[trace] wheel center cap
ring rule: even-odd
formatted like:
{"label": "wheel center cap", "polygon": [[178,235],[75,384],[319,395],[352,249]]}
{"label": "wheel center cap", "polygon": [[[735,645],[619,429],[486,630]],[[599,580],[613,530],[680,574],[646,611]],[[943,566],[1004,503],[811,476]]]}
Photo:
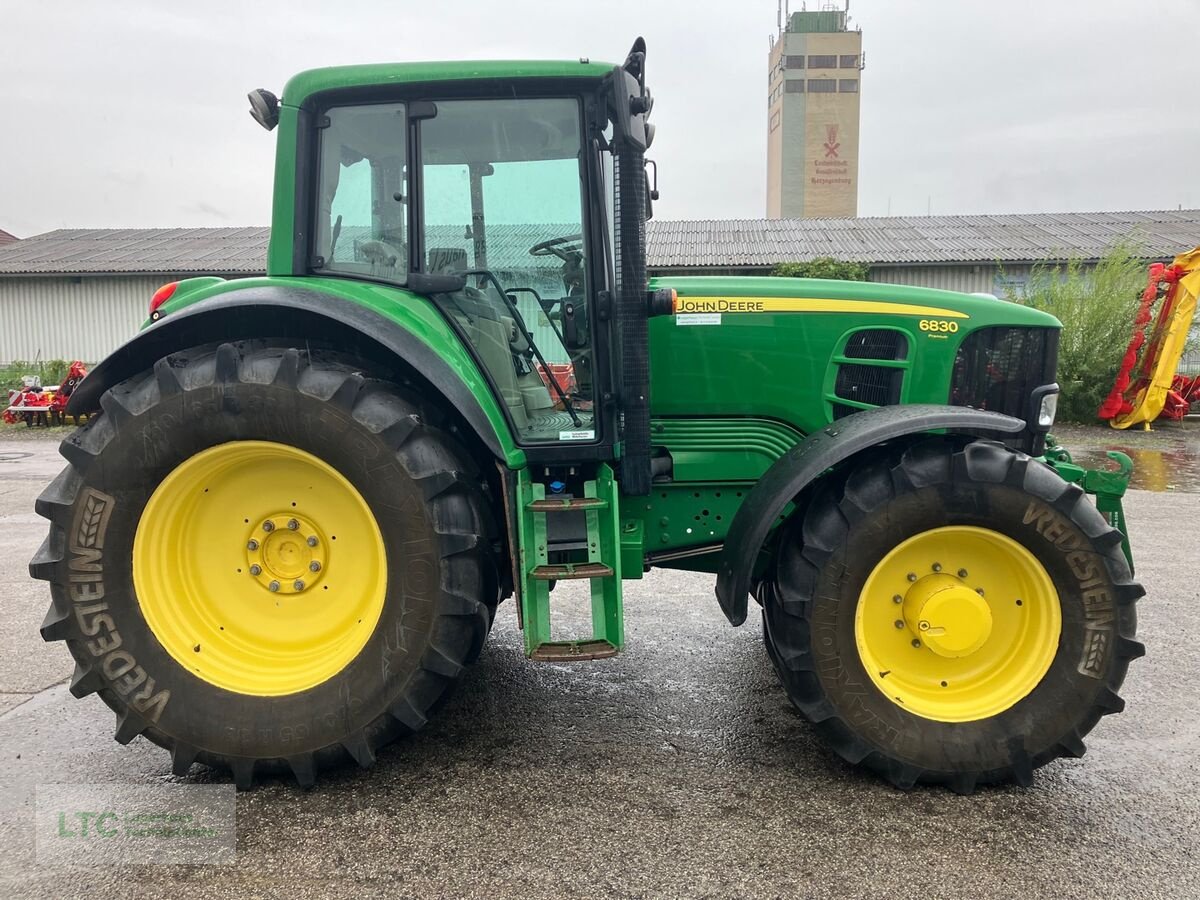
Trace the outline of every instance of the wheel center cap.
{"label": "wheel center cap", "polygon": [[321,578],[326,568],[326,551],[323,537],[312,522],[295,513],[280,513],[257,522],[246,541],[246,572],[272,593],[295,594],[311,589]]}
{"label": "wheel center cap", "polygon": [[921,579],[910,587],[904,599],[904,611],[906,623],[933,652],[948,659],[967,656],[976,651],[987,641],[992,629],[992,614],[985,599],[958,579],[949,575],[932,575]]}

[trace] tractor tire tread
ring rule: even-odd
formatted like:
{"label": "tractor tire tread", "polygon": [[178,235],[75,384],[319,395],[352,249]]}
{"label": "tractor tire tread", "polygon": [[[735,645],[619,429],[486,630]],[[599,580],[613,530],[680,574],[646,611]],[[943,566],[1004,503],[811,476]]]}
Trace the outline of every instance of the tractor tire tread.
{"label": "tractor tire tread", "polygon": [[[1012,486],[1034,495],[1068,516],[1096,545],[1112,580],[1117,607],[1128,607],[1146,592],[1133,580],[1121,548],[1121,534],[1104,520],[1077,485],[1068,484],[1048,467],[997,442],[980,440],[964,444],[957,438],[931,438],[891,449],[858,469],[827,479],[789,522],[781,526],[774,566],[778,566],[789,528],[797,532],[798,549],[789,560],[791,583],[782,586],[774,575],[763,580],[759,595],[763,603],[764,637],[769,656],[793,705],[823,736],[834,751],[849,763],[872,769],[903,791],[922,783],[943,785],[958,793],[971,793],[980,784],[1013,781],[1024,786],[1033,782],[1033,770],[1060,756],[1079,757],[1086,751],[1082,738],[1102,716],[1120,712],[1125,704],[1116,691],[1124,679],[1128,663],[1144,654],[1144,647],[1129,635],[1119,634],[1106,687],[1098,692],[1092,708],[1079,717],[1054,745],[1031,756],[1024,746],[1011,746],[1007,767],[981,772],[923,770],[892,758],[863,741],[827,698],[818,677],[816,662],[808,649],[811,597],[796,589],[796,584],[815,585],[819,571],[842,545],[850,527],[885,491],[894,496],[906,490],[947,484],[956,478]],[[774,633],[786,622],[788,635]],[[1130,609],[1127,623],[1136,622]]]}
{"label": "tractor tire tread", "polygon": [[[290,770],[299,785],[311,787],[321,769],[338,764],[347,754],[361,766],[372,764],[377,748],[397,735],[417,732],[445,699],[456,677],[478,657],[493,618],[496,597],[472,598],[456,586],[472,580],[460,574],[478,569],[480,583],[486,583],[488,522],[494,522],[479,482],[468,475],[476,469],[453,436],[427,423],[438,420],[437,412],[406,387],[371,379],[343,356],[257,342],[222,343],[175,353],[158,360],[151,369],[106,391],[100,400],[101,410],[61,443],[60,452],[69,464],[36,499],[36,513],[49,520],[49,534],[29,565],[32,577],[51,582],[52,601],[41,630],[45,641],[64,640],[77,663],[68,690],[79,699],[95,692],[119,715],[115,738],[124,744],[141,734],[171,752],[173,773],[184,776],[196,762],[229,770],[238,789],[251,788],[257,771]],[[65,613],[67,577],[64,548],[79,492],[97,459],[122,425],[160,405],[193,391],[241,382],[284,386],[338,406],[388,444],[410,476],[424,487],[430,517],[440,541],[442,595],[447,598],[430,632],[431,643],[404,690],[375,721],[323,747],[288,758],[261,759],[213,754],[165,734],[131,710],[95,667],[71,618]],[[475,532],[463,530],[474,522]]]}

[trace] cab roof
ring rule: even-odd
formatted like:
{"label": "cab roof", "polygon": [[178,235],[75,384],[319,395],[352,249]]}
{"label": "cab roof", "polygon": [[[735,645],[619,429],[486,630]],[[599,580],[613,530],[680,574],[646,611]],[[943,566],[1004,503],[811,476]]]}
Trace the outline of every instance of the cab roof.
{"label": "cab roof", "polygon": [[282,102],[289,106],[299,106],[311,95],[332,90],[383,85],[394,85],[432,81],[531,78],[578,78],[599,79],[610,73],[614,67],[612,63],[571,60],[518,61],[500,60],[424,62],[369,64],[322,68],[303,71],[292,77],[284,88]]}

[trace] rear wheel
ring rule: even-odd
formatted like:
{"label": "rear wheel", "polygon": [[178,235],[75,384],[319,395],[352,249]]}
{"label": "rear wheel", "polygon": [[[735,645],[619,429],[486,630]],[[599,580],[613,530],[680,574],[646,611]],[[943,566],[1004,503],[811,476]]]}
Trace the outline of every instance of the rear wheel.
{"label": "rear wheel", "polygon": [[348,758],[368,767],[380,745],[421,727],[460,673],[480,652],[496,599],[496,581],[487,547],[489,527],[479,474],[449,434],[435,426],[436,415],[393,384],[367,378],[343,361],[279,347],[225,345],[176,354],[103,395],[103,414],[66,440],[61,450],[70,464],[38,500],[38,510],[51,520],[50,534],[29,568],[51,583],[52,605],[41,631],[47,640],[65,640],[77,664],[70,690],[79,697],[96,691],[117,714],[116,738],[124,744],[140,733],[171,751],[175,773],[185,773],[194,761],[231,769],[240,788],[250,785],[256,772],[289,767],[302,784],[311,784],[318,770]]}
{"label": "rear wheel", "polygon": [[1131,579],[1119,538],[1078,487],[1066,483],[1045,466],[995,443],[977,442],[959,446],[935,438],[833,477],[782,531],[776,568],[760,587],[768,648],[790,698],[844,759],[879,771],[901,788],[928,781],[968,793],[978,783],[1008,780],[1029,784],[1034,769],[1058,757],[1083,755],[1083,738],[1103,715],[1123,708],[1117,693],[1129,662],[1144,651],[1133,639],[1136,624],[1134,602],[1144,591]]}

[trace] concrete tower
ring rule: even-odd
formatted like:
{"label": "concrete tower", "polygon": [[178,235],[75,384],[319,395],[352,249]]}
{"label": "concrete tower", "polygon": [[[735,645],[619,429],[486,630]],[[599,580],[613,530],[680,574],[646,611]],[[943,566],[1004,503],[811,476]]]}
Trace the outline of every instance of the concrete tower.
{"label": "concrete tower", "polygon": [[780,14],[781,31],[772,39],[769,54],[767,216],[771,218],[857,216],[858,165],[861,77],[863,62],[861,30],[849,30],[847,9],[835,8],[832,3],[823,3],[823,9]]}

